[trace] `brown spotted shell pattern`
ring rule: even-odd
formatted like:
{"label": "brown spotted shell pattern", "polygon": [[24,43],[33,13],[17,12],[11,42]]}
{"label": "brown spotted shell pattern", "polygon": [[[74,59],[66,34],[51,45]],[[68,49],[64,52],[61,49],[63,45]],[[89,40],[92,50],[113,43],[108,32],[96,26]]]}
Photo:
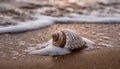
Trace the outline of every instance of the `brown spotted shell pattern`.
{"label": "brown spotted shell pattern", "polygon": [[62,48],[67,48],[71,50],[78,49],[82,47],[86,46],[86,44],[78,34],[74,31],[70,29],[63,29],[65,30],[57,31],[58,32],[53,33],[52,37],[53,41],[52,41],[54,46],[58,46]]}

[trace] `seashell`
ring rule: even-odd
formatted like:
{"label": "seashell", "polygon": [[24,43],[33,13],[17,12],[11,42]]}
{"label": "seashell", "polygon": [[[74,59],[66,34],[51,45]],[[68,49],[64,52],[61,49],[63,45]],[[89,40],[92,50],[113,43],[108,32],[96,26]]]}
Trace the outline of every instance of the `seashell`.
{"label": "seashell", "polygon": [[68,29],[63,29],[65,30],[58,31],[52,34],[52,39],[53,41],[52,42],[54,46],[57,46],[62,48],[66,48],[72,50],[81,48],[86,46],[86,42],[84,41],[83,40],[75,31]]}
{"label": "seashell", "polygon": [[[52,34],[52,39],[51,39],[47,42],[46,43],[39,46],[33,48],[32,50],[30,49],[26,50],[30,53],[28,54],[32,54],[47,55],[51,55],[49,56],[56,55],[63,55],[68,54],[72,52],[72,50],[79,49],[85,47],[87,47],[86,51],[87,50],[89,50],[94,49],[93,44],[95,43],[90,40],[86,38],[82,37],[81,37],[74,31],[70,29],[63,29],[65,30],[58,31]],[[38,47],[39,49],[40,50],[37,49]]]}

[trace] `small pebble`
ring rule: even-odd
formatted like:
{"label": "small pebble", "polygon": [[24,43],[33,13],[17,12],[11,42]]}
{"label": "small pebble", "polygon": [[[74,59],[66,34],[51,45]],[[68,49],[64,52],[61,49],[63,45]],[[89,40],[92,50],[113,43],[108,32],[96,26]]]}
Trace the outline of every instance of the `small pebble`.
{"label": "small pebble", "polygon": [[92,34],[96,34],[96,32],[91,32]]}
{"label": "small pebble", "polygon": [[25,45],[25,41],[20,41],[19,44],[20,46],[24,46]]}
{"label": "small pebble", "polygon": [[103,39],[98,39],[99,41],[103,41]]}
{"label": "small pebble", "polygon": [[12,45],[14,43],[12,42],[8,43]]}
{"label": "small pebble", "polygon": [[100,43],[97,45],[101,45],[107,47],[115,47],[109,44],[104,43]]}
{"label": "small pebble", "polygon": [[22,58],[26,57],[24,56],[26,55],[21,55]]}
{"label": "small pebble", "polygon": [[12,51],[13,55],[12,53],[13,56],[18,56],[20,54],[16,51]]}
{"label": "small pebble", "polygon": [[105,39],[109,40],[111,38],[107,36],[102,36],[103,39]]}
{"label": "small pebble", "polygon": [[101,47],[96,47],[97,49],[101,49]]}
{"label": "small pebble", "polygon": [[13,60],[16,60],[18,58],[16,57],[12,57]]}

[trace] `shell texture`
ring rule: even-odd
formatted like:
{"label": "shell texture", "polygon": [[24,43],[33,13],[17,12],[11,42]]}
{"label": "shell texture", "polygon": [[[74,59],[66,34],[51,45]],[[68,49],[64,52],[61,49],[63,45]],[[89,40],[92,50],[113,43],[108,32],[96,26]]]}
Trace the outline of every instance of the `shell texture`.
{"label": "shell texture", "polygon": [[83,40],[76,32],[70,29],[63,29],[65,30],[58,31],[54,33],[53,34],[52,36],[53,42],[52,42],[54,46],[57,46],[62,48],[66,48],[71,50],[78,49],[82,47],[86,46],[86,42],[84,41]]}

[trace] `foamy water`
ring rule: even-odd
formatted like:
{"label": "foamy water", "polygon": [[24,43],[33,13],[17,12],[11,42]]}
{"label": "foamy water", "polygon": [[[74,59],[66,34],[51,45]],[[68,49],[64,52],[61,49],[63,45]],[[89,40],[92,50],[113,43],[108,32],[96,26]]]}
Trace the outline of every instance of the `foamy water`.
{"label": "foamy water", "polygon": [[120,16],[100,16],[86,15],[81,15],[77,14],[79,15],[70,15],[73,17],[55,17],[43,15],[34,15],[34,17],[38,19],[30,21],[22,22],[18,22],[18,24],[14,26],[2,27],[0,29],[0,33],[10,33],[8,32],[12,33],[17,32],[21,32],[31,30],[37,29],[45,27],[58,23],[68,23],[66,24],[73,23],[84,23],[82,22],[91,23],[117,23],[115,22],[119,23],[120,21]]}
{"label": "foamy water", "polygon": [[[88,15],[82,14],[73,13],[67,14],[63,14],[65,15],[60,17],[56,17],[45,15],[41,15],[40,12],[45,12],[45,9],[51,9],[52,8],[41,7],[44,8],[44,9],[39,8],[33,10],[37,13],[36,14],[32,14],[33,18],[36,18],[36,20],[29,20],[25,22],[21,22],[17,21],[15,21],[19,23],[15,23],[18,25],[11,26],[11,25],[6,27],[2,26],[0,26],[0,33],[9,33],[20,32],[27,31],[31,30],[38,29],[50,26],[54,24],[60,23],[64,23],[68,24],[73,23],[119,23],[120,21],[120,14],[114,14],[110,15],[104,14],[105,15],[100,15],[101,13],[94,12],[94,13]],[[112,1],[114,0],[91,0],[93,1],[89,0],[68,0],[67,2],[80,2],[80,3],[82,2],[87,3],[83,5],[86,5],[89,1],[91,3],[100,2],[98,1],[103,2],[115,2],[119,3],[120,2],[116,2],[119,0]],[[20,2],[22,1],[23,2],[28,2],[32,3],[39,4],[39,2],[32,0],[16,0]],[[53,0],[48,0],[50,3],[55,1]],[[56,0],[55,4],[56,3],[58,2],[56,1],[58,1],[59,4],[59,1],[60,0]],[[63,0],[63,2],[66,2],[66,1]]]}
{"label": "foamy water", "polygon": [[[37,55],[35,54],[42,55],[47,55],[51,56],[58,55],[64,55],[72,53],[72,51],[67,48],[63,48],[56,46],[53,45],[52,39],[49,40],[49,41],[45,43],[35,47],[29,47],[24,51],[27,52],[30,54],[32,54]],[[87,46],[88,47],[84,50],[89,50],[87,51],[92,50],[94,49],[93,43],[94,45],[95,43],[94,42],[86,38],[82,37],[83,41],[85,41]]]}

